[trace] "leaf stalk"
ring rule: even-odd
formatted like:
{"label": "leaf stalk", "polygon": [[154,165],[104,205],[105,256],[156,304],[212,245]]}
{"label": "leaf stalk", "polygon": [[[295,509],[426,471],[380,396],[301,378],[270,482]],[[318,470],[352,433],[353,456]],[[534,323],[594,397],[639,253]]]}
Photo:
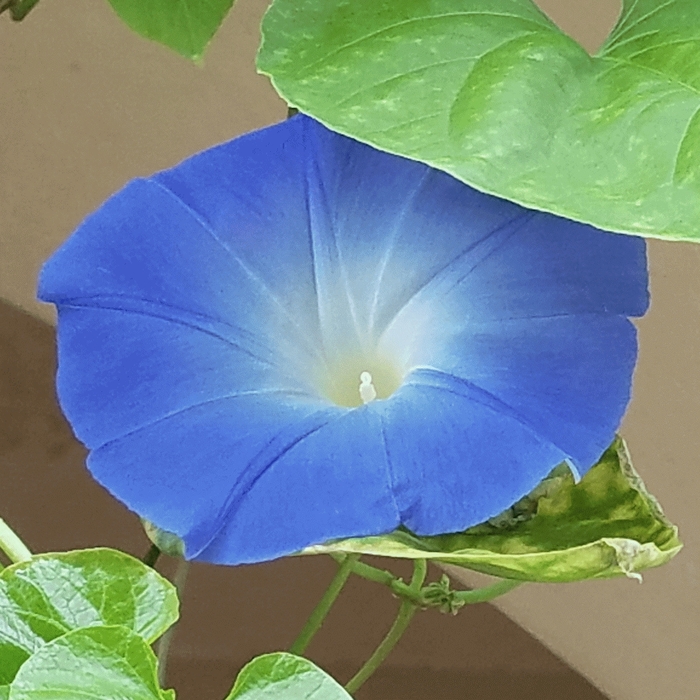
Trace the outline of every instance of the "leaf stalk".
{"label": "leaf stalk", "polygon": [[28,561],[32,559],[32,553],[19,537],[7,524],[1,517],[0,520],[0,549],[5,553],[12,563],[18,563]]}

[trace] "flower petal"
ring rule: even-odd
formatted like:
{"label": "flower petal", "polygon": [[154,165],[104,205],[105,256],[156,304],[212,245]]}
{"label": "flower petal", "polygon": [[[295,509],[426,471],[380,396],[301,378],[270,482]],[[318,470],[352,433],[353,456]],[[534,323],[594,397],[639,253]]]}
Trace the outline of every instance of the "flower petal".
{"label": "flower petal", "polygon": [[[447,175],[416,162],[393,156],[341,136],[306,117],[298,116],[282,124],[235,140],[194,157],[154,178],[200,217],[224,244],[235,248],[236,254],[287,302],[295,317],[309,318],[295,299],[296,290],[305,286],[316,293],[316,317],[327,354],[339,347],[360,349],[380,332],[398,310],[445,266],[524,213],[521,207],[472,190]],[[254,223],[239,224],[243,201],[249,209],[261,210]],[[291,248],[298,243],[310,257],[306,266],[297,250]],[[269,183],[263,169],[274,163]],[[288,269],[300,272],[297,277],[288,277]],[[298,221],[307,227],[301,234]]]}
{"label": "flower petal", "polygon": [[365,536],[370,533],[381,534],[395,530],[401,522],[393,491],[381,422],[376,414],[365,406],[345,413],[296,444],[271,465],[236,504],[229,509],[223,528],[199,558],[213,563],[252,562],[279,557],[309,545],[345,537]]}
{"label": "flower petal", "polygon": [[394,476],[394,493],[403,524],[418,535],[429,535],[460,531],[496,515],[534,488],[550,470],[566,458],[566,454],[524,424],[515,413],[482,391],[448,375],[433,372],[433,376],[414,377],[387,401],[377,407],[384,420],[388,460]]}
{"label": "flower petal", "polygon": [[582,475],[592,466],[613,440],[630,398],[631,382],[637,354],[636,330],[625,317],[590,314],[547,318],[519,319],[475,326],[444,341],[440,352],[432,357],[432,367],[465,382],[498,399],[502,406],[511,410],[542,437],[563,451]]}
{"label": "flower petal", "polygon": [[544,213],[531,213],[513,236],[461,279],[453,294],[467,300],[479,320],[503,321],[513,318],[533,318],[574,314],[610,314],[626,316],[642,316],[647,310],[649,302],[645,239],[627,235],[604,232],[589,226]]}
{"label": "flower petal", "polygon": [[256,393],[292,398],[305,395],[303,389],[270,367],[268,362],[245,349],[214,325],[207,327],[200,319],[187,317],[180,312],[164,315],[165,309],[97,307],[63,304],[59,308],[59,366],[57,386],[59,400],[78,438],[92,450],[149,424],[198,404],[233,395]]}
{"label": "flower petal", "polygon": [[[298,192],[298,211],[289,212],[290,218],[298,214],[297,231],[286,229],[287,237],[296,244],[283,247],[270,235],[260,238],[252,228],[256,214],[250,206],[241,203],[234,219],[238,248],[228,245],[197,214],[163,186],[151,180],[135,180],[110,199],[79,228],[45,265],[40,278],[39,298],[59,304],[118,308],[149,307],[152,313],[169,317],[181,315],[200,325],[217,325],[218,331],[254,353],[297,375],[319,351],[317,305],[310,257],[303,191]],[[252,247],[258,251],[258,268],[263,260],[272,260],[279,274],[267,280],[244,258],[243,249]],[[272,222],[271,233],[286,222]],[[275,201],[273,189],[267,195]]]}
{"label": "flower petal", "polygon": [[399,519],[387,471],[383,438],[375,417],[367,411],[320,406],[311,402],[286,401],[263,396],[229,396],[186,409],[105,445],[90,454],[88,464],[95,478],[115,493],[139,514],[184,539],[187,557],[222,563],[243,563],[275,558],[328,539],[386,532],[398,527]]}

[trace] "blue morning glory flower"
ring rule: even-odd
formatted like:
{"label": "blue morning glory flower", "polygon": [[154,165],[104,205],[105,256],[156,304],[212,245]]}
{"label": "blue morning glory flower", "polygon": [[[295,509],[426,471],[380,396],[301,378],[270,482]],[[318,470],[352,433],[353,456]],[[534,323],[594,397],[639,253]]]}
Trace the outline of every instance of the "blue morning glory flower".
{"label": "blue morning glory flower", "polygon": [[636,356],[636,333],[628,317],[644,314],[648,304],[645,244],[640,238],[608,233],[483,194],[430,167],[379,151],[329,131],[309,118],[299,116],[199,154],[170,170],[132,182],[91,215],[43,267],[39,297],[58,305],[59,400],[78,438],[90,449],[88,466],[95,478],[136,513],[184,539],[187,557],[218,563],[254,562],[274,558],[335,538],[387,533],[401,525],[422,535],[460,531],[499,513],[533,488],[556,465],[565,460],[581,474],[591,467],[613,438],[627,404]]}

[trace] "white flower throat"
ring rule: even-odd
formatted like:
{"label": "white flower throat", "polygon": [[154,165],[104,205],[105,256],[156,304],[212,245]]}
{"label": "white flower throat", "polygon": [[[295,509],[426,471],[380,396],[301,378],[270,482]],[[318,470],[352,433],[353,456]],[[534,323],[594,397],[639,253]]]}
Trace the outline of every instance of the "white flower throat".
{"label": "white flower throat", "polygon": [[317,375],[316,386],[319,393],[336,405],[353,408],[389,397],[401,386],[404,374],[397,364],[376,356],[359,355],[361,356],[344,356],[325,366]]}

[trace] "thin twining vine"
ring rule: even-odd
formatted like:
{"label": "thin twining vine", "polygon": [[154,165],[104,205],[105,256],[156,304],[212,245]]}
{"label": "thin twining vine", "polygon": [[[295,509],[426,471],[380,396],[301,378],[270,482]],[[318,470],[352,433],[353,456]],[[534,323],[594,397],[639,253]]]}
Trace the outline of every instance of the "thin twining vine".
{"label": "thin twining vine", "polygon": [[427,560],[417,558],[413,563],[414,568],[411,580],[408,584],[387,570],[383,570],[360,561],[360,554],[332,553],[332,558],[339,564],[339,568],[322,598],[309,617],[301,632],[290,648],[290,653],[303,654],[314,636],[320,629],[326,617],[348,579],[352,574],[387,586],[401,601],[397,617],[387,634],[368,660],[345,686],[348,693],[354,693],[379,667],[391,652],[408,627],[415,613],[420,609],[435,607],[455,615],[464,605],[489,601],[510,591],[523,582],[512,580],[502,580],[490,586],[469,591],[455,591],[450,588],[450,579],[444,574],[439,581],[424,585],[427,572]]}
{"label": "thin twining vine", "polygon": [[[354,693],[382,664],[396,645],[408,627],[414,615],[419,608],[415,603],[407,599],[403,599],[396,618],[389,631],[370,657],[360,669],[344,687],[350,693]],[[427,561],[423,559],[418,559],[413,562],[414,569],[411,581],[408,586],[411,591],[416,594],[421,590],[427,573]]]}
{"label": "thin twining vine", "polygon": [[389,587],[397,597],[411,602],[419,608],[437,607],[443,612],[454,614],[465,605],[490,601],[514,589],[525,582],[509,579],[504,579],[485,587],[472,590],[451,590],[449,577],[444,573],[440,580],[421,587],[417,589],[387,570],[383,570],[360,561],[356,556],[339,553],[334,553],[330,556],[341,565],[352,556],[351,572],[363,578]]}

